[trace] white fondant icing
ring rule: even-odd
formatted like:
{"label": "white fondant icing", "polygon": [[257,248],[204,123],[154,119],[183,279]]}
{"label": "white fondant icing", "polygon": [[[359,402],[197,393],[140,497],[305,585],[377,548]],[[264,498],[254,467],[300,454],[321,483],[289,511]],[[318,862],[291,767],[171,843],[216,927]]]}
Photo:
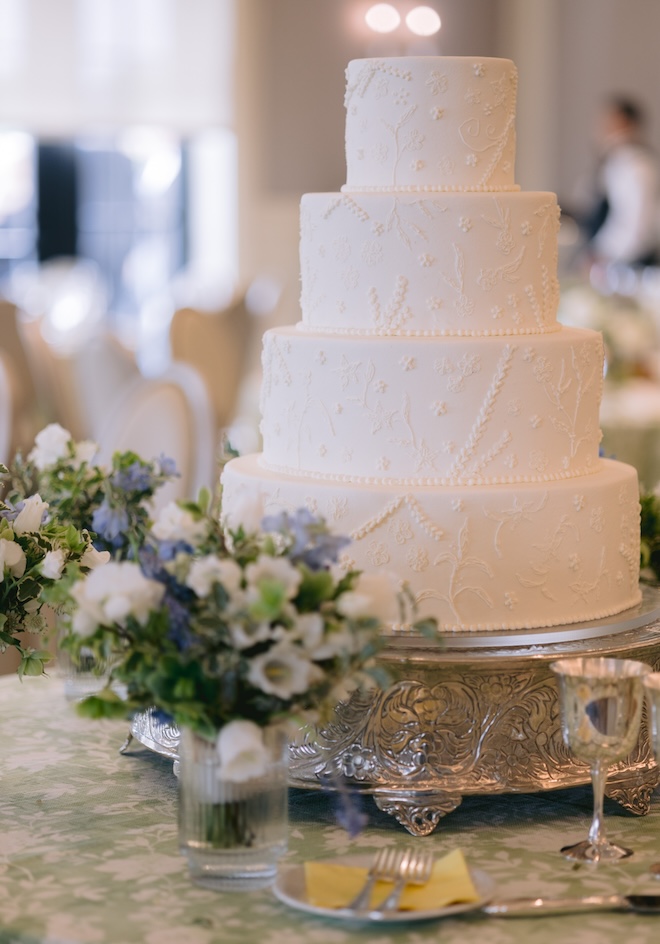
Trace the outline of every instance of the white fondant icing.
{"label": "white fondant icing", "polygon": [[515,120],[517,72],[513,62],[505,59],[483,60],[487,75],[476,80],[469,58],[402,57],[391,59],[363,59],[350,62],[346,71],[346,131],[347,189],[384,188],[484,189],[493,191],[514,188]]}
{"label": "white fondant icing", "polygon": [[[449,194],[436,198],[388,194],[371,195],[307,194],[301,200],[302,235],[300,244],[302,321],[305,326],[380,334],[478,335],[539,333],[555,330],[559,293],[557,277],[557,239],[559,211],[554,193],[538,192],[510,194]],[[341,240],[342,256],[319,251]],[[519,232],[524,221],[533,220],[527,238]],[[344,276],[354,270],[351,280]]]}
{"label": "white fondant icing", "polygon": [[223,474],[223,513],[229,521],[250,500],[264,512],[306,506],[353,539],[343,558],[344,567],[396,571],[411,587],[421,614],[437,617],[441,631],[519,629],[598,619],[623,611],[639,601],[639,496],[636,470],[621,463],[598,459],[598,413],[602,391],[602,338],[595,332],[562,327],[556,322],[558,209],[554,193],[519,193],[513,178],[516,71],[507,59],[402,58],[354,61],[347,69],[347,183],[340,194],[306,194],[301,203],[302,322],[291,328],[275,328],[264,335],[262,400],[264,453],[230,461]]}
{"label": "white fondant icing", "polygon": [[[588,474],[596,463],[600,435],[598,413],[602,384],[602,340],[596,332],[564,327],[559,332],[535,337],[533,353],[507,338],[351,338],[278,327],[265,334],[263,353],[262,428],[265,466],[304,475],[353,480],[383,479],[439,483],[553,480]],[[385,476],[378,460],[385,454],[390,459]],[[511,400],[519,400],[526,408],[512,413]],[[508,460],[514,452],[520,458],[513,470]],[[529,414],[545,418],[543,422],[529,423]],[[455,444],[451,452],[441,449],[442,442]],[[351,452],[350,461],[342,455],[347,446]],[[323,366],[319,366],[319,351],[323,350]],[[320,455],[319,440],[327,447]]]}
{"label": "white fondant icing", "polygon": [[[639,603],[639,508],[636,470],[622,463],[599,459],[596,470],[583,480],[509,485],[428,487],[317,481],[313,486],[318,511],[330,520],[338,503],[342,510],[341,531],[354,539],[347,550],[357,568],[394,570],[408,582],[418,600],[420,614],[437,617],[441,630],[495,630],[557,625],[611,615]],[[267,513],[282,509],[295,510],[310,487],[308,479],[266,471],[254,455],[229,462],[223,474],[224,506],[231,522],[231,509],[251,499]],[[584,511],[576,511],[575,496],[583,495]]]}

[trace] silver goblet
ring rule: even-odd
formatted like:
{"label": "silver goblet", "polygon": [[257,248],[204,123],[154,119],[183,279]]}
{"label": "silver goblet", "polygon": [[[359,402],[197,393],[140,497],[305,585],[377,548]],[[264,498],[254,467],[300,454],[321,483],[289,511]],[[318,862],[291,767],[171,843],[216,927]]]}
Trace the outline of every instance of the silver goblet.
{"label": "silver goblet", "polygon": [[562,854],[571,859],[593,862],[622,859],[632,855],[632,850],[612,843],[606,839],[603,823],[603,799],[609,764],[625,757],[633,749],[639,733],[643,701],[643,677],[651,673],[651,666],[632,660],[588,657],[560,660],[549,666],[558,678],[563,740],[576,757],[590,764],[594,798],[594,811],[588,839],[561,849]]}
{"label": "silver goblet", "polygon": [[660,672],[653,672],[645,676],[643,683],[645,687],[648,706],[648,723],[651,745],[656,760],[660,766]]}

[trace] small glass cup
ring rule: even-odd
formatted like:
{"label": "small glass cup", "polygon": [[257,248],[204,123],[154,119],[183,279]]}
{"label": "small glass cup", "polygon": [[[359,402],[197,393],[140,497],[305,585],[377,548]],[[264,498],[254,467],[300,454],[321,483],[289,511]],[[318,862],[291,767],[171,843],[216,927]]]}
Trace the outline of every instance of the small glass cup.
{"label": "small glass cup", "polygon": [[563,740],[577,758],[590,764],[594,798],[594,811],[588,839],[561,849],[562,854],[571,859],[592,862],[622,859],[633,855],[632,850],[612,843],[606,839],[603,823],[604,790],[609,765],[629,754],[636,743],[641,721],[644,691],[642,681],[652,671],[649,665],[632,660],[594,657],[559,660],[549,666],[558,677]]}
{"label": "small glass cup", "polygon": [[264,740],[269,750],[270,760],[266,772],[261,776],[242,782],[227,781],[219,777],[220,759],[214,741],[208,741],[189,729],[182,728],[179,750],[179,838],[181,851],[187,857],[192,881],[207,888],[222,890],[248,890],[267,886],[274,880],[279,858],[286,852],[288,833],[287,784],[288,762],[288,740],[283,729],[264,729]]}

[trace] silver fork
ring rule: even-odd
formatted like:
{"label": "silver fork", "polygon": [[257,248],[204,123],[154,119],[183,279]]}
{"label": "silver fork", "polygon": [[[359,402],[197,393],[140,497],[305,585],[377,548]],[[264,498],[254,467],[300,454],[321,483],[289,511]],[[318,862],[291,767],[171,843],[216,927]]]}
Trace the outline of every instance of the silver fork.
{"label": "silver fork", "polygon": [[433,856],[429,851],[410,848],[403,850],[393,890],[381,904],[371,912],[373,918],[384,917],[398,910],[398,906],[401,895],[405,887],[410,884],[415,885],[425,885],[431,877],[433,865]]}
{"label": "silver fork", "polygon": [[374,885],[378,880],[389,881],[395,881],[398,875],[403,853],[399,850],[392,848],[383,848],[377,853],[369,869],[366,882],[356,897],[345,908],[356,914],[369,912],[371,895]]}

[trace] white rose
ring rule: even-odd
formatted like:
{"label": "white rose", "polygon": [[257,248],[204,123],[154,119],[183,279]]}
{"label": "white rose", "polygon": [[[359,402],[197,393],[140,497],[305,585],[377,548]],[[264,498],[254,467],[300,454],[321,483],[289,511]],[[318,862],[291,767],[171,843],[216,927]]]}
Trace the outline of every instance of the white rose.
{"label": "white rose", "polygon": [[35,445],[28,457],[40,471],[54,464],[60,459],[66,457],[68,453],[68,445],[71,440],[71,434],[56,422],[47,426],[35,436]]}
{"label": "white rose", "polygon": [[242,570],[234,560],[222,560],[213,554],[193,561],[185,583],[200,597],[207,597],[214,583],[221,583],[230,597],[239,589],[242,577]]}
{"label": "white rose", "polygon": [[175,542],[183,541],[193,547],[197,546],[206,535],[207,527],[204,519],[197,520],[187,511],[183,509],[175,502],[171,502],[162,509],[152,529],[154,535],[158,540]]}
{"label": "white rose", "polygon": [[248,673],[249,682],[268,694],[287,700],[291,699],[294,695],[306,692],[314,682],[320,680],[323,676],[321,670],[313,664],[302,650],[285,642],[274,644],[269,650],[252,659]]}
{"label": "white rose", "polygon": [[13,523],[13,529],[16,534],[21,535],[25,533],[38,532],[41,526],[43,515],[46,510],[49,506],[47,502],[43,502],[39,494],[35,494],[25,499],[22,507]]}
{"label": "white rose", "polygon": [[109,551],[98,551],[91,543],[86,549],[82,556],[80,561],[81,565],[90,569],[90,570],[106,564],[109,562],[111,556]]}
{"label": "white rose", "polygon": [[227,509],[222,509],[222,520],[223,526],[235,531],[242,525],[245,532],[249,534],[259,531],[264,514],[263,501],[261,496],[239,494],[232,499],[231,507]]}
{"label": "white rose", "polygon": [[220,761],[219,778],[226,781],[243,782],[263,776],[267,771],[270,759],[270,753],[264,742],[262,729],[253,722],[246,720],[234,720],[223,726],[218,734],[216,745]]}
{"label": "white rose", "polygon": [[71,593],[76,605],[73,622],[73,629],[82,636],[94,631],[99,624],[108,625],[117,621],[121,626],[130,615],[142,624],[146,623],[150,612],[160,605],[165,589],[163,585],[144,576],[138,564],[129,561],[110,562],[94,570],[82,580],[73,585]]}
{"label": "white rose", "polygon": [[288,600],[295,597],[302,579],[301,573],[285,558],[279,558],[266,555],[260,555],[257,560],[246,567],[245,572],[246,579],[249,585],[258,588],[260,583],[264,581],[276,581],[282,584],[285,590],[285,595]]}
{"label": "white rose", "polygon": [[384,625],[400,622],[400,611],[397,593],[400,587],[400,580],[396,575],[384,573],[378,574],[363,573],[358,578],[354,589],[341,595],[337,602],[337,610],[343,615],[351,619],[356,619],[362,617],[373,617],[379,620]]}
{"label": "white rose", "polygon": [[22,577],[26,568],[26,557],[24,552],[18,543],[2,538],[0,541],[0,583],[4,578],[5,569],[9,570],[11,575],[18,578]]}
{"label": "white rose", "polygon": [[57,549],[47,552],[40,566],[41,573],[47,578],[56,579],[60,578],[66,562],[66,555],[64,549]]}

